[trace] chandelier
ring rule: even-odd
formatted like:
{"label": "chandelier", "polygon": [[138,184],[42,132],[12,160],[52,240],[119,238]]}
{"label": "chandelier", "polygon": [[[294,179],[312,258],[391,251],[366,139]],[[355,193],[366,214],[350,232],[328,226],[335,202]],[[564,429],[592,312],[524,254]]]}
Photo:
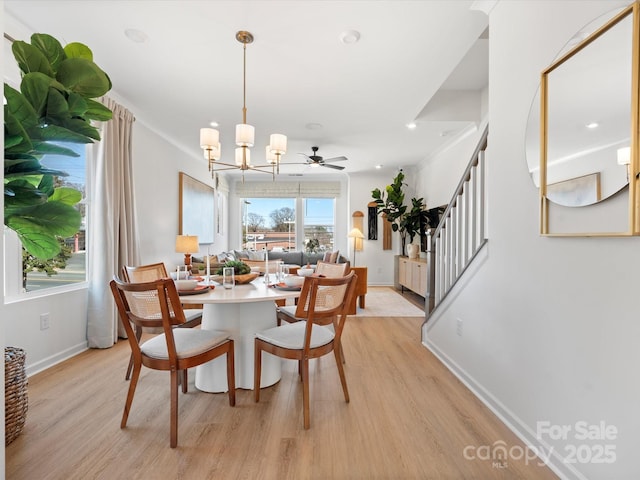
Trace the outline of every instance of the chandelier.
{"label": "chandelier", "polygon": [[201,128],[200,133],[200,145],[204,152],[204,157],[208,162],[209,169],[213,178],[215,171],[238,169],[242,171],[243,182],[245,170],[260,171],[266,173],[271,173],[274,179],[279,170],[281,156],[286,153],[287,137],[282,134],[270,134],[270,143],[266,147],[266,158],[267,164],[261,165],[251,165],[250,149],[254,144],[255,128],[247,123],[246,114],[246,46],[255,39],[249,31],[237,31],[236,40],[243,44],[243,96],[242,123],[236,125],[236,136],[235,163],[229,163],[221,162],[221,147],[218,130],[211,128]]}

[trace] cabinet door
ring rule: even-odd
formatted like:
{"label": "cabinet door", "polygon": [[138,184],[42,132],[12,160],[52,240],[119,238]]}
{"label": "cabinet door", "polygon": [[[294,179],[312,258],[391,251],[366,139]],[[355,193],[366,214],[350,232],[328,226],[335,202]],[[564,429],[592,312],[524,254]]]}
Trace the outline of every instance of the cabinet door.
{"label": "cabinet door", "polygon": [[427,273],[426,264],[422,262],[413,262],[411,266],[411,289],[420,295],[424,297],[426,294],[426,283]]}
{"label": "cabinet door", "polygon": [[411,289],[411,272],[408,259],[400,257],[398,263],[398,281],[401,285]]}

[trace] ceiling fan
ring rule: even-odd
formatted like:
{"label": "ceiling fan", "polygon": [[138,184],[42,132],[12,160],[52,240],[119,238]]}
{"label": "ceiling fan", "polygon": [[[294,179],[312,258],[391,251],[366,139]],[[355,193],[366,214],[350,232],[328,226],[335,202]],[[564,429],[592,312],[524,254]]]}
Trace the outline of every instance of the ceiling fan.
{"label": "ceiling fan", "polygon": [[306,164],[312,167],[316,167],[321,166],[330,168],[335,169],[342,170],[346,167],[335,165],[328,162],[337,162],[349,160],[345,156],[341,156],[330,158],[325,160],[322,156],[317,155],[317,151],[319,150],[319,146],[312,146],[311,148],[313,153],[311,156],[301,153],[298,154],[306,158]]}

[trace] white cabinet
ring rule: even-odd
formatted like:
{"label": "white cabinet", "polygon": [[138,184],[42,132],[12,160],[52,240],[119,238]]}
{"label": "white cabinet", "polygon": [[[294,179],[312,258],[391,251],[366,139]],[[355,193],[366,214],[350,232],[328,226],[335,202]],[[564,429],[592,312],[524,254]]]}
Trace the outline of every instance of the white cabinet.
{"label": "white cabinet", "polygon": [[411,259],[407,257],[397,256],[396,271],[396,288],[406,288],[424,297],[426,296],[427,288],[427,280],[428,272],[426,260],[421,258],[415,259]]}

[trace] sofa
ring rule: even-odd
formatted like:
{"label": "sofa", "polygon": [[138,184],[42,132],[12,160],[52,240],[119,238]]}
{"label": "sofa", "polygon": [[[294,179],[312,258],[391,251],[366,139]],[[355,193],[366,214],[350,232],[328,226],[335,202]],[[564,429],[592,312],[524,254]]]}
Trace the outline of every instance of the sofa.
{"label": "sofa", "polygon": [[[302,266],[309,264],[314,265],[319,261],[332,261],[338,263],[349,263],[348,259],[337,252],[315,253],[311,253],[300,251],[268,251],[268,260],[271,262]],[[262,273],[265,271],[265,251],[232,250],[234,251],[222,252],[216,255],[210,256],[210,266],[211,270],[219,268],[228,260],[239,260],[245,263],[251,267],[258,267]],[[204,271],[206,267],[206,257],[202,258],[192,257],[192,270]],[[329,258],[333,255],[334,258]]]}

